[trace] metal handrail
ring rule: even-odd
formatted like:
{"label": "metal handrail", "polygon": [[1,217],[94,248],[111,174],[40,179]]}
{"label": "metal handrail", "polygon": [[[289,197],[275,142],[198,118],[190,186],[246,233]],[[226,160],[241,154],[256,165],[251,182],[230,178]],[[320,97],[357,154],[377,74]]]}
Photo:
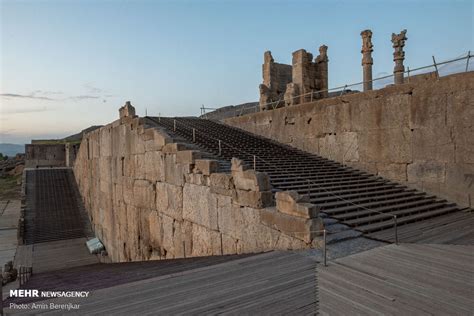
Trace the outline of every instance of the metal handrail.
{"label": "metal handrail", "polygon": [[[222,152],[222,144],[226,145],[230,148],[242,153],[251,157],[256,161],[257,157],[261,161],[270,166],[277,169],[282,171],[287,174],[305,180],[314,185],[315,185],[330,195],[334,196],[340,200],[357,207],[370,212],[375,213],[389,217],[393,218],[394,224],[395,244],[399,245],[398,244],[398,228],[397,215],[387,212],[382,212],[374,210],[368,208],[343,198],[338,195],[331,192],[325,188],[309,179],[303,177],[297,174],[293,174],[282,168],[275,165],[256,155],[252,154],[240,149],[233,146],[217,138],[210,136],[203,132],[204,133],[200,133],[209,139],[214,140],[218,142],[219,150],[219,157]],[[178,123],[187,128],[192,130],[194,134],[201,131],[175,119],[173,119],[173,127],[177,130],[177,123]]]}
{"label": "metal handrail", "polygon": [[327,266],[327,230],[325,229],[321,230],[320,230],[301,232],[290,232],[293,234],[299,234],[316,233],[323,233],[323,260],[324,266]]}
{"label": "metal handrail", "polygon": [[[291,97],[291,100],[298,98],[304,97],[310,95],[318,94],[324,92],[330,92],[330,91],[343,89],[340,95],[349,87],[357,86],[361,85],[365,83],[372,82],[389,78],[394,77],[393,72],[392,74],[380,77],[366,81],[359,82],[322,90],[312,91],[306,93]],[[469,62],[470,58],[474,57],[469,50],[466,56],[465,56],[441,62],[436,62],[433,55],[433,64],[412,69],[409,68],[403,72],[409,74],[421,70],[433,67],[438,75],[438,66],[462,60],[467,59],[465,72],[468,72]],[[271,105],[273,109],[282,101],[281,98],[277,101],[270,102],[262,105],[258,105],[254,108],[266,107]],[[241,114],[247,109],[242,109]]]}

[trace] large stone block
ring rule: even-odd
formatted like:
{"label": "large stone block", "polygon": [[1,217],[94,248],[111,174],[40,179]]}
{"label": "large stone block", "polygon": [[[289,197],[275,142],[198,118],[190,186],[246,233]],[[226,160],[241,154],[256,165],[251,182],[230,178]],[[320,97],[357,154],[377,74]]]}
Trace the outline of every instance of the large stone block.
{"label": "large stone block", "polygon": [[185,174],[190,172],[184,172],[186,171],[184,167],[187,165],[178,165],[176,161],[176,155],[174,154],[167,154],[164,156],[164,160],[165,182],[166,182],[177,185],[184,185],[185,179]]}
{"label": "large stone block", "polygon": [[432,182],[441,183],[445,181],[446,165],[445,163],[433,161],[417,161],[407,165],[407,179],[409,183],[413,182],[415,183],[420,181],[427,182]]}
{"label": "large stone block", "polygon": [[230,174],[220,173],[212,173],[209,178],[210,178],[210,182],[211,192],[220,194],[228,196],[235,196],[235,188],[233,182],[232,176]]}
{"label": "large stone block", "polygon": [[179,143],[169,143],[165,145],[164,145],[162,149],[162,152],[165,153],[176,153],[187,149],[185,144]]}
{"label": "large stone block", "polygon": [[455,150],[455,159],[456,163],[467,163],[474,164],[474,124],[473,126],[467,127],[457,126],[454,130],[454,136],[456,145]]}
{"label": "large stone block", "polygon": [[235,239],[229,236],[222,234],[222,243],[223,255],[237,254],[237,239]]}
{"label": "large stone block", "polygon": [[219,232],[208,229],[208,228],[193,224],[192,233],[192,256],[200,256],[223,255],[223,250],[221,240],[221,235]]}
{"label": "large stone block", "polygon": [[314,218],[318,216],[319,210],[316,205],[309,203],[309,196],[305,195],[300,195],[295,191],[285,191],[275,193],[276,207],[279,212],[294,216],[305,218]]}
{"label": "large stone block", "polygon": [[253,170],[248,170],[244,171],[232,171],[233,181],[236,189],[248,191],[267,191],[271,190],[270,180],[267,174],[262,172],[257,172]]}
{"label": "large stone block", "polygon": [[161,182],[156,182],[156,210],[161,213],[168,215],[168,216],[178,220],[182,220],[183,216],[183,187]]}
{"label": "large stone block", "polygon": [[259,212],[255,209],[247,207],[242,207],[231,203],[231,197],[218,196],[218,217],[219,231],[236,239],[254,239],[258,238],[259,231],[258,226],[260,222]]}
{"label": "large stone block", "polygon": [[432,126],[425,128],[414,129],[412,133],[413,147],[413,160],[433,160],[441,162],[454,162],[455,158],[455,141],[452,134],[452,128],[443,125],[441,126]]}
{"label": "large stone block", "polygon": [[154,209],[155,207],[155,184],[146,180],[135,180],[133,187],[133,205],[139,208],[143,208]]}
{"label": "large stone block", "polygon": [[246,206],[256,208],[262,208],[273,205],[273,199],[271,191],[249,191],[235,189],[236,195],[235,200],[239,205]]}
{"label": "large stone block", "polygon": [[474,123],[474,106],[472,105],[472,101],[474,93],[474,89],[470,89],[462,91],[451,92],[447,97],[447,125],[454,127],[472,127]]}
{"label": "large stone block", "polygon": [[445,183],[441,188],[441,192],[442,196],[450,199],[457,202],[460,206],[474,208],[474,164],[462,163],[458,164],[448,164],[446,171],[446,179]]}
{"label": "large stone block", "polygon": [[146,179],[152,181],[165,181],[165,167],[164,156],[161,152],[157,151],[152,151],[150,152],[146,152],[144,156],[144,170]]}
{"label": "large stone block", "polygon": [[359,137],[359,156],[361,161],[368,163],[373,162],[378,163],[382,162],[393,163],[410,163],[413,161],[412,154],[412,133],[410,129],[406,128],[402,128],[400,129],[391,129],[372,131],[368,131],[360,132]]}
{"label": "large stone block", "polygon": [[133,155],[129,157],[134,157],[134,177],[137,179],[145,179],[146,177],[146,166],[145,155],[143,154],[136,154],[138,155]]}
{"label": "large stone block", "polygon": [[201,173],[204,175],[210,175],[213,173],[217,172],[219,167],[219,164],[217,160],[207,159],[196,159],[195,162],[195,167],[194,172],[197,173]]}
{"label": "large stone block", "polygon": [[192,150],[181,150],[183,151],[178,151],[176,154],[176,162],[182,164],[194,164],[196,159],[200,159],[201,157],[201,153],[200,151]]}
{"label": "large stone block", "polygon": [[306,219],[277,212],[276,208],[266,208],[260,210],[260,217],[262,224],[274,229],[278,230],[295,238],[305,241],[306,243],[310,243],[314,237],[321,234],[320,230],[325,229],[321,218]]}
{"label": "large stone block", "polygon": [[398,164],[382,163],[377,163],[376,166],[377,170],[378,171],[373,173],[380,175],[378,176],[384,177],[390,179],[394,181],[403,182],[407,181],[407,164],[403,163]]}
{"label": "large stone block", "polygon": [[438,93],[426,87],[419,87],[413,91],[413,96],[410,105],[410,128],[431,128],[435,126],[438,128],[442,127],[446,125],[447,101],[447,95],[444,93]]}
{"label": "large stone block", "polygon": [[218,230],[217,205],[217,196],[211,193],[209,187],[190,184],[186,183],[183,190],[183,219],[190,221],[213,230]]}

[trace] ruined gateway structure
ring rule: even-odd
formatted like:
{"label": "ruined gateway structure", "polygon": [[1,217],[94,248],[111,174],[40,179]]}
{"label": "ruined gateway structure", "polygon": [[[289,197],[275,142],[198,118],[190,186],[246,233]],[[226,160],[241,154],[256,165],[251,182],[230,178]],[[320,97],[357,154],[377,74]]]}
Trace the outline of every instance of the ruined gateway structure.
{"label": "ruined gateway structure", "polygon": [[305,50],[301,49],[293,52],[292,65],[288,65],[279,63],[275,63],[270,51],[264,52],[264,64],[262,65],[263,83],[259,85],[260,95],[260,110],[267,110],[278,107],[292,105],[307,102],[311,100],[327,97],[328,91],[322,91],[314,94],[310,93],[328,89],[328,67],[327,46],[324,45],[319,47],[319,54],[313,62],[313,55]]}

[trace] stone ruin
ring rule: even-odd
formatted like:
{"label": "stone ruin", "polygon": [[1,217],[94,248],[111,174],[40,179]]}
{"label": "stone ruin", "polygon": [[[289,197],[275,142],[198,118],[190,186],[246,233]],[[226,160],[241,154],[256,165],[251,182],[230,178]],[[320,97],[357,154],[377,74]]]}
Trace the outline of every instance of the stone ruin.
{"label": "stone ruin", "polygon": [[[328,86],[328,65],[327,46],[323,45],[319,47],[319,55],[313,60],[313,55],[305,50],[301,49],[293,52],[292,65],[275,63],[270,51],[264,52],[264,64],[262,65],[263,83],[259,85],[260,98],[259,99],[260,110],[262,111],[309,102],[320,99],[329,97]],[[362,44],[363,90],[366,91],[372,90],[372,69],[373,61],[372,54],[373,50],[372,37],[372,31],[368,29],[361,32]],[[399,34],[393,33],[391,39],[394,50],[393,54],[395,63],[394,72],[394,84],[404,84],[404,73],[405,69],[403,63],[405,54],[403,48],[407,39],[405,29]]]}
{"label": "stone ruin", "polygon": [[268,110],[274,108],[302,103],[321,98],[327,97],[328,82],[328,67],[327,46],[324,45],[319,48],[319,55],[313,60],[313,55],[305,50],[301,49],[293,53],[292,65],[275,63],[270,51],[264,52],[264,64],[262,65],[263,83],[259,85],[260,95],[259,103],[261,110]]}

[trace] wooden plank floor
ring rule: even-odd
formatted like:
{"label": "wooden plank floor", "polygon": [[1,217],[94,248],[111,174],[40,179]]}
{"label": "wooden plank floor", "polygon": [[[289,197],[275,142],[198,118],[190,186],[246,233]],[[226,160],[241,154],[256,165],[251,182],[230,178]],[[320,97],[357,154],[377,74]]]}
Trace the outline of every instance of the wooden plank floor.
{"label": "wooden plank floor", "polygon": [[320,313],[323,315],[474,315],[474,245],[399,244],[381,247],[347,257],[331,261],[328,267],[318,267]]}
{"label": "wooden plank floor", "polygon": [[[474,245],[474,213],[472,211],[461,211],[446,215],[422,221],[400,226],[398,228],[399,241],[405,243],[418,243],[441,244]],[[382,231],[368,234],[369,237],[387,241],[394,242],[394,229],[389,229]]]}
{"label": "wooden plank floor", "polygon": [[9,261],[13,261],[15,255],[17,244],[17,231],[18,221],[20,216],[21,202],[20,200],[9,200],[5,201],[0,201],[0,267],[4,268],[3,265]]}
{"label": "wooden plank floor", "polygon": [[[156,315],[197,314],[208,315],[212,314],[257,315],[261,314],[274,315],[315,315],[317,307],[316,263],[312,258],[289,252],[271,252],[206,267],[98,290],[91,292],[89,298],[59,299],[45,301],[41,303],[76,303],[82,305],[76,314],[87,315]],[[53,311],[49,310],[23,311],[14,310],[15,313],[21,312],[38,314],[45,313],[64,314],[61,310]]]}
{"label": "wooden plank floor", "polygon": [[32,255],[32,264],[34,273],[38,273],[57,270],[67,268],[99,263],[98,257],[89,253],[86,244],[87,238],[78,238],[76,239],[70,239],[57,241],[33,244]]}

